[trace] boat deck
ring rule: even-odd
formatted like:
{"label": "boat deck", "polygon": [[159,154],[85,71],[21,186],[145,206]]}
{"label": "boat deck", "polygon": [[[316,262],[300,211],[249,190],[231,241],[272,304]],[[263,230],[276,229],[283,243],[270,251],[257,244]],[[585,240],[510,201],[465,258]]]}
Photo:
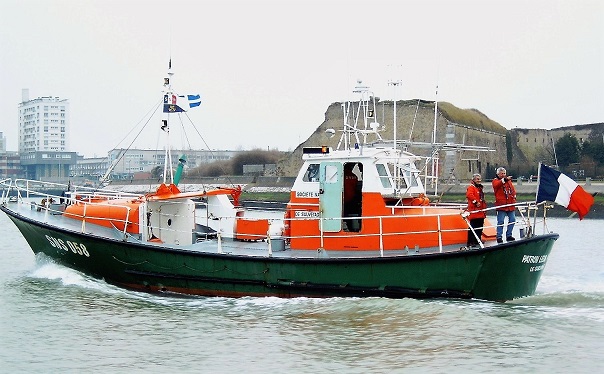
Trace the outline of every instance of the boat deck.
{"label": "boat deck", "polygon": [[[271,253],[269,253],[269,245],[266,240],[258,241],[242,241],[229,238],[222,238],[219,245],[219,239],[214,238],[210,239],[200,239],[195,243],[188,245],[169,245],[162,243],[153,243],[145,242],[144,245],[149,245],[174,249],[207,253],[226,254],[255,257],[292,258],[315,258],[319,259],[366,258],[406,256],[413,256],[453,252],[458,252],[464,248],[458,244],[457,245],[443,246],[442,251],[437,247],[428,248],[392,250],[385,251],[381,255],[379,250],[353,251],[327,251],[322,249],[292,250],[284,244],[283,239],[273,240]],[[73,232],[81,233],[83,228],[82,221],[63,216],[59,210],[47,209],[39,209],[35,202],[20,201],[7,204],[7,208],[27,218]],[[122,241],[134,243],[142,243],[138,235],[125,234],[120,230],[113,228],[109,228],[86,222],[83,229],[86,234]],[[486,243],[485,248],[494,244]]]}

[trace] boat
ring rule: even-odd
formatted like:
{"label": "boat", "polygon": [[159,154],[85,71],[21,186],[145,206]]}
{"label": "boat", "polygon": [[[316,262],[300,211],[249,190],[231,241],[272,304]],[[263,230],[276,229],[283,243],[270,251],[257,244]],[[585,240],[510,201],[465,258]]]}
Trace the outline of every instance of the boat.
{"label": "boat", "polygon": [[[337,297],[444,298],[476,299],[502,302],[534,294],[551,250],[559,235],[547,232],[545,223],[548,204],[525,201],[517,204],[522,237],[515,241],[499,244],[495,241],[495,228],[487,221],[477,248],[466,248],[469,226],[465,204],[449,204],[431,200],[424,186],[439,180],[430,171],[439,151],[471,146],[431,143],[428,156],[409,153],[406,141],[385,141],[382,136],[384,126],[375,120],[375,96],[358,81],[358,99],[342,104],[344,121],[338,146],[334,148],[320,145],[304,148],[301,167],[291,189],[289,201],[283,211],[251,210],[240,205],[241,186],[222,186],[195,191],[181,191],[179,185],[182,163],[173,174],[171,162],[167,162],[163,183],[154,191],[142,194],[132,194],[109,189],[19,179],[2,181],[3,191],[1,210],[10,217],[33,251],[60,264],[126,289],[162,294],[237,297]],[[169,78],[164,78],[164,128],[169,128],[170,117],[178,108],[168,101],[174,94]],[[6,201],[9,194],[18,196],[18,202]],[[49,190],[63,190],[62,195],[50,195]]]}

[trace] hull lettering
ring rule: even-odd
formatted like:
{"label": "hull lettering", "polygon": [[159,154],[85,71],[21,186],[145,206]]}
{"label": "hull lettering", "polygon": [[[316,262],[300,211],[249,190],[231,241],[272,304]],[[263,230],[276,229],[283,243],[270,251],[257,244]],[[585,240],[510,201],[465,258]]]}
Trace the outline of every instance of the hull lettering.
{"label": "hull lettering", "polygon": [[51,245],[55,248],[63,250],[67,252],[71,251],[75,254],[82,255],[87,257],[91,257],[85,245],[81,243],[66,241],[47,235],[45,235],[46,238]]}
{"label": "hull lettering", "polygon": [[295,211],[295,218],[318,218],[320,217],[320,213],[317,211]]}

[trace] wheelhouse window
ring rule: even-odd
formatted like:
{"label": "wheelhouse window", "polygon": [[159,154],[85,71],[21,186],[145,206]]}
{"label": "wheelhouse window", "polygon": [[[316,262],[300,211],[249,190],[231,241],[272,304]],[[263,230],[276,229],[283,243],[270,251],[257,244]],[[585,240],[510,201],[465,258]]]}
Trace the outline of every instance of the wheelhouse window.
{"label": "wheelhouse window", "polygon": [[384,188],[391,188],[392,186],[390,179],[390,177],[386,169],[385,165],[381,164],[376,165],[379,178],[381,182],[381,183]]}
{"label": "wheelhouse window", "polygon": [[[419,172],[413,165],[409,163],[396,165],[389,163],[387,166],[395,186],[396,190],[404,190],[410,188],[419,186]],[[390,180],[388,180],[388,185],[384,185],[385,181],[382,177],[382,173],[386,173],[384,165],[380,165],[384,169],[380,170],[379,164],[378,167],[378,172],[382,181],[382,185],[387,188],[391,187]]]}
{"label": "wheelhouse window", "polygon": [[307,169],[303,177],[303,181],[306,182],[318,182],[319,180],[319,164],[310,164]]}
{"label": "wheelhouse window", "polygon": [[405,164],[401,166],[401,173],[404,177],[406,184],[410,187],[414,187],[418,186],[418,174],[419,174],[417,170],[411,167],[411,164]]}

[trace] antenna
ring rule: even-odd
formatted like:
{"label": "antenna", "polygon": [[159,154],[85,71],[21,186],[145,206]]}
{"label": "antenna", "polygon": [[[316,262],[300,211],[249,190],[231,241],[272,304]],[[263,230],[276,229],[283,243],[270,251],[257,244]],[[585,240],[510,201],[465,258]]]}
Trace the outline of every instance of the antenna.
{"label": "antenna", "polygon": [[416,108],[413,121],[412,123],[408,141],[410,143],[412,140],[414,127],[416,122],[418,112],[421,98],[417,100]]}
{"label": "antenna", "polygon": [[435,100],[435,105],[434,120],[432,138],[432,143],[436,143],[436,138],[437,118],[437,114],[438,100],[437,95],[438,97],[438,84],[436,85]]}
{"label": "antenna", "polygon": [[557,156],[555,148],[555,143],[553,137],[550,137],[551,143],[552,141],[552,146],[554,155],[555,163],[557,168],[559,167],[558,164]]}
{"label": "antenna", "polygon": [[[341,103],[343,114],[343,128],[341,136],[336,149],[340,150],[343,143],[344,145],[343,149],[348,150],[353,147],[358,148],[367,143],[367,136],[372,133],[379,141],[383,140],[379,132],[380,124],[375,120],[377,116],[376,98],[368,86],[364,85],[362,80],[358,79],[355,87],[352,92],[359,95],[358,106],[355,108],[353,100]],[[362,143],[359,135],[362,135]]]}
{"label": "antenna", "polygon": [[394,99],[393,128],[393,148],[397,150],[397,94],[397,88],[403,83],[399,80],[389,80],[387,85],[393,86],[394,93],[393,95]]}
{"label": "antenna", "polygon": [[432,136],[432,144],[433,150],[431,158],[432,158],[431,172],[432,176],[431,183],[435,189],[435,194],[437,194],[437,183],[434,182],[438,180],[438,150],[436,146],[436,137],[438,106],[438,82],[436,86],[435,99],[435,103],[434,122]]}

